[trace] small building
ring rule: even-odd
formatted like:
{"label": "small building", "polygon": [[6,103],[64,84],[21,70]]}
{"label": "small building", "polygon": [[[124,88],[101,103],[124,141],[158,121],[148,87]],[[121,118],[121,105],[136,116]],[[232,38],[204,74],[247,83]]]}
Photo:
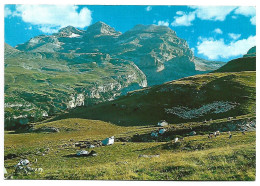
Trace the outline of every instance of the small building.
{"label": "small building", "polygon": [[169,125],[167,124],[169,123],[164,120],[162,120],[158,122],[158,126],[163,126],[161,127],[166,126]]}

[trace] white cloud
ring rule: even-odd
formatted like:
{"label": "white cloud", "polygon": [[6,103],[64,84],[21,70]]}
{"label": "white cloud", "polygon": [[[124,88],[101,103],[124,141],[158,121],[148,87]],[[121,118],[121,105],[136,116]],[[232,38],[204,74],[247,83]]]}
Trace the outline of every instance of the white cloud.
{"label": "white cloud", "polygon": [[91,12],[88,8],[82,8],[79,13],[78,10],[78,6],[72,5],[17,5],[16,10],[13,14],[13,16],[16,16],[21,17],[24,22],[39,26],[39,29],[43,32],[48,33],[52,33],[63,27],[70,25],[75,27],[82,28],[83,28],[90,25],[91,21],[92,21]]}
{"label": "white cloud", "polygon": [[8,17],[8,16],[12,15],[12,11],[7,7],[5,7],[4,10],[4,17]]}
{"label": "white cloud", "polygon": [[245,17],[250,17],[250,21],[252,25],[256,25],[256,8],[252,6],[242,6],[238,7],[235,11],[235,14],[240,15],[247,16]]}
{"label": "white cloud", "polygon": [[248,17],[251,16],[249,17],[254,16],[256,15],[256,11],[255,7],[251,6],[241,6],[239,7],[235,10],[235,14],[240,14]]}
{"label": "white cloud", "polygon": [[182,11],[177,11],[176,14],[179,15],[183,15],[185,13]]}
{"label": "white cloud", "polygon": [[40,27],[38,29],[42,31],[44,33],[48,33],[52,34],[53,33],[57,33],[59,31],[60,27],[56,28],[58,27],[45,26]]}
{"label": "white cloud", "polygon": [[195,53],[195,48],[191,48],[192,52]]}
{"label": "white cloud", "polygon": [[223,21],[224,21],[226,17],[226,16],[232,12],[236,7],[232,6],[191,6],[189,7],[195,9],[196,15],[199,18],[203,20]]}
{"label": "white cloud", "polygon": [[222,21],[224,21],[227,15],[229,15],[233,10],[237,8],[238,7],[232,6],[188,6],[193,9],[195,10],[188,13],[184,13],[183,11],[178,11],[177,10],[176,15],[180,15],[174,17],[175,20],[170,24],[173,26],[190,26],[192,25],[192,21],[194,21],[196,17],[202,20]]}
{"label": "white cloud", "polygon": [[239,40],[237,41],[233,41],[227,44],[224,41],[224,39],[215,40],[212,38],[199,38],[200,40],[197,45],[198,54],[202,54],[208,57],[209,59],[214,60],[221,58],[225,58],[236,57],[246,54],[247,51],[252,47],[256,45],[256,36],[251,36],[246,39]]}
{"label": "white cloud", "polygon": [[173,26],[190,26],[193,24],[191,23],[195,18],[195,13],[193,12],[191,12],[187,14],[183,13],[182,16],[176,16],[175,15],[174,20],[171,24]]}
{"label": "white cloud", "polygon": [[30,27],[25,28],[25,30],[32,30],[32,26],[28,26]]}
{"label": "white cloud", "polygon": [[165,26],[169,26],[169,22],[167,21],[158,21],[158,25]]}
{"label": "white cloud", "polygon": [[227,35],[230,35],[228,36],[234,40],[236,40],[240,38],[241,36],[241,34],[230,33]]}
{"label": "white cloud", "polygon": [[146,11],[151,11],[152,9],[152,7],[151,6],[147,6],[146,9]]}
{"label": "white cloud", "polygon": [[255,16],[251,18],[250,21],[252,25],[256,25],[256,16]]}
{"label": "white cloud", "polygon": [[223,32],[220,28],[216,28],[213,32],[217,33],[218,34],[223,34]]}

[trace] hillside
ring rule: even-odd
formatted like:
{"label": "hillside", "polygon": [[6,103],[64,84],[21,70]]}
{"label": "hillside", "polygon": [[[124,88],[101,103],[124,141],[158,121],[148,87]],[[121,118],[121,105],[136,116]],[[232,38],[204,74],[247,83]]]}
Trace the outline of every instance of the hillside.
{"label": "hillside", "polygon": [[242,57],[244,58],[240,58],[229,61],[227,64],[214,71],[215,72],[232,72],[249,71],[256,71],[256,57]]}
{"label": "hillside", "polygon": [[252,48],[248,50],[247,54],[246,54],[242,57],[256,57],[256,46],[252,47]]}
{"label": "hillside", "polygon": [[244,114],[255,114],[255,101],[256,97],[255,90],[256,72],[236,72],[234,73],[213,73],[193,76],[174,81],[168,82],[164,84],[147,88],[140,90],[131,92],[125,96],[113,101],[88,107],[80,108],[72,110],[68,113],[57,117],[55,120],[62,118],[89,118],[112,122],[118,125],[144,125],[155,124],[161,120],[165,120],[171,123],[177,123],[189,121],[199,121],[243,115]]}
{"label": "hillside", "polygon": [[127,92],[127,89],[131,90],[146,86],[147,84],[145,76],[142,71],[131,62],[125,60],[115,59],[111,59],[108,55],[100,54],[82,54],[80,57],[74,54],[58,53],[40,53],[22,52],[15,49],[10,49],[6,48],[6,50],[15,52],[9,52],[5,57],[5,112],[6,126],[23,124],[40,119],[59,112],[79,106],[92,104],[103,101],[113,99],[118,96]]}

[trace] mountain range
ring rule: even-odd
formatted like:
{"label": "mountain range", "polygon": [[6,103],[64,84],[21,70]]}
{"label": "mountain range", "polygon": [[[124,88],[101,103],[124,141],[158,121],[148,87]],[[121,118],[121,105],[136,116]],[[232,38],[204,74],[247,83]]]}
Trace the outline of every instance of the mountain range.
{"label": "mountain range", "polygon": [[226,63],[216,61],[212,62],[199,58],[195,57],[192,51],[185,40],[178,37],[174,31],[168,27],[164,26],[148,25],[138,25],[124,33],[119,32],[103,22],[98,22],[86,28],[88,30],[80,30],[71,26],[60,29],[59,32],[51,35],[40,35],[33,38],[23,44],[19,44],[14,48],[5,43],[5,113],[6,125],[12,125],[23,124],[45,118],[46,117],[79,106],[87,106],[106,101],[110,101],[131,91],[150,86],[162,84],[166,82],[198,74],[207,73],[217,69]]}
{"label": "mountain range", "polygon": [[[29,52],[47,52],[70,53],[81,55],[87,53],[108,54],[112,58],[117,58],[132,61],[143,71],[147,78],[148,86],[153,85],[199,73],[216,69],[225,63],[218,62],[217,65],[199,58],[194,59],[193,53],[188,46],[187,42],[176,35],[175,31],[166,26],[146,25],[138,25],[123,34],[120,32],[102,22],[98,22],[88,27],[86,31],[80,30],[71,26],[60,29],[59,32],[49,36],[41,35],[31,39],[26,43],[18,45],[16,49]],[[201,68],[201,63],[206,64],[208,62],[208,67]]]}

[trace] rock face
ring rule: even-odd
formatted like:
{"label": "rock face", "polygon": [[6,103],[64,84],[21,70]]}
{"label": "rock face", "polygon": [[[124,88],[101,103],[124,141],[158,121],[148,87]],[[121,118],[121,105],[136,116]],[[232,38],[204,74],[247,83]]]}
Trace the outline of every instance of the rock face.
{"label": "rock face", "polygon": [[5,102],[7,105],[18,104],[22,106],[12,107],[7,106],[5,110],[5,118],[8,119],[8,125],[13,125],[14,121],[18,124],[20,119],[14,119],[14,116],[26,115],[30,118],[28,122],[38,120],[64,110],[74,108],[78,106],[87,106],[105,101],[110,101],[131,91],[153,85],[161,84],[168,81],[207,72],[197,68],[194,59],[193,53],[189,48],[187,42],[176,35],[175,31],[166,26],[146,25],[137,25],[130,30],[122,34],[103,22],[98,22],[86,28],[88,30],[80,30],[71,26],[68,26],[51,35],[40,35],[33,38],[23,44],[18,45],[14,48],[5,43]]}
{"label": "rock face", "polygon": [[195,67],[193,60],[194,59],[192,51],[189,48],[186,41],[177,37],[175,32],[168,27],[163,26],[149,25],[137,25],[132,29],[120,36],[119,40],[116,44],[117,55],[123,58],[131,60],[144,72],[147,78],[148,85],[160,84],[174,79],[178,79],[187,76],[196,74]]}
{"label": "rock face", "polygon": [[69,102],[67,107],[70,108],[68,109],[74,108],[78,106],[84,106],[84,101],[85,97],[84,94],[79,94],[77,95],[71,95],[71,100]]}

